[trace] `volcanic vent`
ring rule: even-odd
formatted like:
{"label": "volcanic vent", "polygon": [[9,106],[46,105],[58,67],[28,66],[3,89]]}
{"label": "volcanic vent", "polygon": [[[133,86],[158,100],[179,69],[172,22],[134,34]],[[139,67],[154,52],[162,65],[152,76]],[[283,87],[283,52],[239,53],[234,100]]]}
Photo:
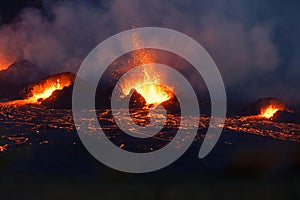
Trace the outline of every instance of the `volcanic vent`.
{"label": "volcanic vent", "polygon": [[284,102],[276,98],[272,97],[267,97],[258,100],[248,108],[247,115],[247,116],[241,118],[246,119],[253,119],[261,121],[272,121],[276,122],[293,123],[299,123],[300,121],[300,116],[298,111],[294,108],[285,104]]}
{"label": "volcanic vent", "polygon": [[263,118],[271,119],[274,115],[276,112],[281,111],[289,111],[289,110],[283,102],[276,98],[268,97],[267,98],[259,99],[256,103],[256,111],[259,116]]}
{"label": "volcanic vent", "polygon": [[75,78],[75,74],[68,72],[64,72],[66,73],[55,74],[57,75],[50,76],[34,84],[32,84],[27,87],[22,91],[25,95],[25,99],[26,103],[39,103],[48,98],[52,95],[54,91],[65,89],[63,88],[71,86],[74,82]]}

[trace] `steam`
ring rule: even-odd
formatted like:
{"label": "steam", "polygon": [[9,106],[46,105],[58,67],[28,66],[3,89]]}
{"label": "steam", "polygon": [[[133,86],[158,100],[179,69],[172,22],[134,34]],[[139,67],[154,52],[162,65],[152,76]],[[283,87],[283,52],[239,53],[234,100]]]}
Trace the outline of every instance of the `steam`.
{"label": "steam", "polygon": [[[295,93],[299,86],[290,83],[297,81],[299,74],[299,68],[293,66],[286,76],[293,78],[288,82],[280,78],[280,70],[279,66],[281,59],[279,55],[279,48],[272,38],[274,34],[274,24],[267,20],[263,21],[257,20],[253,17],[253,11],[244,3],[232,0],[215,3],[214,1],[203,2],[190,0],[184,1],[162,1],[158,0],[146,1],[131,0],[131,1],[116,0],[108,2],[104,1],[100,3],[83,3],[83,1],[68,1],[61,3],[44,3],[47,11],[47,18],[38,10],[30,8],[23,9],[15,23],[2,26],[0,32],[0,55],[6,55],[11,59],[26,59],[42,68],[50,74],[66,71],[76,72],[82,61],[89,51],[106,38],[121,31],[127,30],[133,26],[137,27],[144,26],[160,26],[177,30],[191,36],[203,45],[209,52],[219,68],[223,76],[226,88],[228,89],[230,98],[247,99],[254,99],[266,96],[273,96],[300,99],[300,95]],[[286,88],[292,88],[291,92],[287,92]]]}

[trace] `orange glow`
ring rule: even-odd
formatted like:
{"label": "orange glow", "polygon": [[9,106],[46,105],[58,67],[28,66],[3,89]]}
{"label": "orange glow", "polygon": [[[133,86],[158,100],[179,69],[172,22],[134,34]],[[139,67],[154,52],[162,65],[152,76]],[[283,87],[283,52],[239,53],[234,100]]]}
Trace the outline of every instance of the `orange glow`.
{"label": "orange glow", "polygon": [[0,106],[3,105],[14,105],[19,106],[29,104],[39,104],[44,100],[48,98],[52,95],[54,91],[61,90],[73,84],[75,79],[75,75],[71,73],[62,73],[47,78],[33,85],[28,86],[28,87],[23,89],[22,93],[26,94],[26,98],[24,99],[16,100],[5,102],[0,102]]}
{"label": "orange glow", "polygon": [[151,83],[149,84],[145,83],[147,84],[143,84],[141,87],[137,88],[136,89],[137,92],[142,95],[145,99],[147,104],[159,104],[168,100],[172,97],[171,96],[167,89],[164,87],[163,86]]}
{"label": "orange glow", "polygon": [[278,111],[283,109],[278,106],[274,105],[268,105],[270,106],[261,109],[260,117],[261,115],[261,117],[268,118],[268,119],[272,117],[273,117],[273,115]]}
{"label": "orange glow", "polygon": [[14,60],[13,58],[5,56],[4,55],[0,53],[0,71],[5,70],[12,64],[13,64]]}
{"label": "orange glow", "polygon": [[[132,76],[121,84],[122,93],[129,96],[131,89],[135,89],[140,95],[142,95],[145,100],[147,105],[153,104],[158,105],[172,98],[172,95],[170,87],[164,86],[162,81],[164,75],[154,70],[151,65],[143,68],[143,74],[140,76],[136,76],[136,74]],[[133,60],[127,62],[133,62],[134,67],[139,65],[155,63],[155,61],[151,54],[146,50],[140,48],[140,41],[137,34],[133,32],[132,41],[135,49],[137,49],[133,54]]]}
{"label": "orange glow", "polygon": [[134,74],[133,74],[127,79],[121,83],[121,87],[123,94],[128,95],[130,94],[131,89],[135,89],[145,100],[147,105],[154,104],[154,105],[158,105],[172,98],[171,88],[168,87],[163,85],[160,77],[155,70],[153,70],[151,66],[148,66],[143,68],[143,75],[138,77]]}
{"label": "orange glow", "polygon": [[73,78],[63,74],[56,76],[47,79],[37,84],[32,86],[31,91],[29,96],[25,101],[28,103],[37,103],[41,101],[42,100],[46,99],[51,96],[53,92],[57,90],[61,90],[65,87],[66,87],[70,86],[73,82]]}
{"label": "orange glow", "polygon": [[34,87],[33,94],[33,96],[26,100],[29,100],[27,101],[37,102],[41,99],[45,99],[51,96],[53,92],[57,90],[61,90],[68,85],[62,86],[59,79],[57,79],[55,83],[54,81],[53,83],[42,87],[42,88],[39,86]]}
{"label": "orange glow", "polygon": [[5,152],[7,150],[8,144],[3,145],[5,146],[0,146],[0,152]]}

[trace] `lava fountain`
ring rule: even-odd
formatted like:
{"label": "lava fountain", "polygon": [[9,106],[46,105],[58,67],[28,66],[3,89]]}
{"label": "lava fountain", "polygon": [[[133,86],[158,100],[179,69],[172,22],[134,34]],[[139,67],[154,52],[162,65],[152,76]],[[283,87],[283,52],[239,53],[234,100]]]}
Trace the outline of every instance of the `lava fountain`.
{"label": "lava fountain", "polygon": [[143,70],[143,74],[140,76],[136,76],[136,74],[133,74],[127,79],[120,84],[122,92],[125,96],[129,95],[131,90],[133,89],[142,96],[145,100],[147,105],[158,105],[171,99],[172,97],[172,91],[171,87],[165,85],[163,81],[165,75],[161,73],[154,70],[150,63],[155,63],[155,60],[152,54],[150,54],[148,50],[142,49],[138,47],[141,47],[139,38],[137,34],[133,32],[132,38],[132,42],[136,51],[133,52],[133,56],[131,61],[128,61],[129,63],[132,62],[132,66],[137,66],[145,64],[149,64],[151,65],[144,66]]}

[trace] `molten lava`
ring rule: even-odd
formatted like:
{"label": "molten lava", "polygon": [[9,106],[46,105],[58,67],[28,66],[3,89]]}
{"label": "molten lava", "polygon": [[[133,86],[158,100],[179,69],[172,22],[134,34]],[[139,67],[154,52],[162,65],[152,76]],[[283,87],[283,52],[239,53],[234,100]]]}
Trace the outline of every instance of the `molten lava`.
{"label": "molten lava", "polygon": [[127,96],[128,94],[129,96],[132,89],[133,89],[142,96],[145,100],[147,105],[154,104],[154,105],[158,105],[172,98],[173,95],[171,91],[172,91],[170,87],[164,86],[159,75],[158,74],[152,67],[153,66],[146,65],[148,66],[143,66],[143,74],[140,76],[136,76],[136,73],[131,73],[121,84],[122,93]]}
{"label": "molten lava", "polygon": [[148,50],[141,49],[140,46],[141,41],[139,39],[137,34],[133,32],[132,41],[135,49],[137,49],[133,54],[133,59],[127,62],[130,63],[134,66],[137,66],[145,64],[151,64],[143,67],[143,73],[140,77],[134,74],[121,84],[123,94],[128,95],[130,94],[131,89],[135,89],[145,100],[147,105],[153,104],[158,105],[172,98],[171,88],[164,85],[162,80],[164,75],[156,71],[152,68],[151,63],[155,63],[155,60]]}
{"label": "molten lava", "polygon": [[276,112],[280,110],[281,109],[276,107],[276,106],[271,105],[265,108],[261,109],[261,113],[260,116],[265,118],[269,118],[273,117],[273,116]]}
{"label": "molten lava", "polygon": [[37,102],[42,99],[45,99],[51,96],[54,91],[58,90],[62,90],[65,87],[70,85],[67,84],[63,86],[62,86],[59,79],[57,79],[56,82],[54,82],[48,85],[42,86],[43,87],[39,86],[34,87],[33,94],[33,96],[28,99],[28,101]]}
{"label": "molten lava", "polygon": [[257,100],[255,104],[256,108],[256,112],[260,113],[257,116],[261,118],[265,118],[269,119],[272,118],[277,111],[287,111],[289,112],[293,110],[290,110],[286,107],[285,103],[278,99],[273,97],[267,97],[265,98],[264,98]]}
{"label": "molten lava", "polygon": [[32,86],[31,86],[29,94],[26,100],[24,100],[28,103],[37,103],[51,96],[53,92],[57,90],[61,90],[66,87],[71,86],[74,81],[74,76],[71,74],[66,73],[62,73],[48,78]]}
{"label": "molten lava", "polygon": [[151,83],[149,84],[145,84],[138,88],[136,88],[136,91],[143,96],[147,104],[159,104],[166,101],[170,99],[171,97],[170,93],[168,93],[168,91],[165,87]]}

